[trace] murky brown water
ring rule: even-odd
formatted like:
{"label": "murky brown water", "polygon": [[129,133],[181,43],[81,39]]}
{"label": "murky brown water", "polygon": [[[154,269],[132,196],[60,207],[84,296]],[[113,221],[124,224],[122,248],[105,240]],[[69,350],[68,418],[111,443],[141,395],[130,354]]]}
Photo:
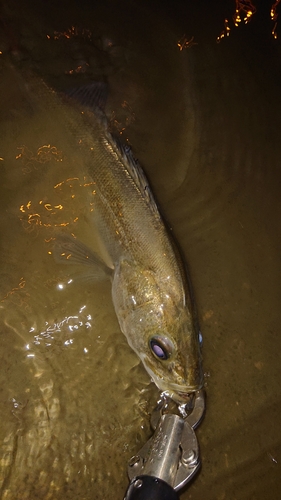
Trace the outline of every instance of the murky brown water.
{"label": "murky brown water", "polygon": [[[204,341],[204,365],[208,398],[206,417],[197,432],[201,448],[202,471],[182,494],[181,499],[240,500],[279,499],[281,491],[280,374],[280,157],[280,43],[270,38],[270,25],[261,14],[248,26],[233,29],[229,38],[216,45],[215,40],[223,28],[223,18],[235,9],[231,2],[213,12],[202,4],[172,3],[106,2],[101,7],[91,3],[40,3],[35,8],[15,1],[1,7],[2,52],[20,50],[20,66],[35,66],[52,85],[59,89],[106,77],[110,83],[109,114],[114,110],[147,173],[162,208],[189,263],[196,295]],[[71,160],[71,147],[61,134],[59,118],[35,114],[30,121],[15,112],[22,106],[4,76],[1,65],[1,257],[1,335],[0,402],[1,411],[0,483],[2,499],[122,499],[127,486],[126,463],[149,437],[149,415],[159,394],[120,332],[111,302],[109,284],[96,285],[79,281],[62,289],[57,286],[72,277],[69,268],[61,269],[48,254],[48,241],[56,225],[67,223],[84,240],[95,244],[88,218],[84,180],[66,181],[80,170]],[[176,43],[185,34],[199,43],[181,52]],[[64,180],[59,190],[53,187]],[[50,145],[58,149],[39,148]]]}

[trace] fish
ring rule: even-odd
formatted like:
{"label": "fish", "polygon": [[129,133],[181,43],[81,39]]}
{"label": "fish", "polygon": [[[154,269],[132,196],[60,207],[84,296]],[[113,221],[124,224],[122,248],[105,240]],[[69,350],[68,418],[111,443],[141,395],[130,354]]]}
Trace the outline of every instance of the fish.
{"label": "fish", "polygon": [[57,263],[86,263],[95,280],[110,279],[112,301],[121,331],[126,337],[129,345],[139,357],[149,375],[158,388],[177,403],[185,402],[190,394],[202,388],[203,380],[200,336],[193,298],[184,262],[160,211],[144,171],[130,149],[115,138],[103,109],[103,86],[92,82],[80,89],[71,91],[61,96],[36,76],[28,74],[25,82],[30,98],[30,106],[39,106],[43,113],[52,108],[52,114],[58,113],[67,133],[71,136],[74,149],[94,187],[91,194],[91,203],[94,209],[91,213],[91,223],[99,235],[101,247],[105,250],[101,256],[95,251],[69,234],[56,234],[53,253]]}

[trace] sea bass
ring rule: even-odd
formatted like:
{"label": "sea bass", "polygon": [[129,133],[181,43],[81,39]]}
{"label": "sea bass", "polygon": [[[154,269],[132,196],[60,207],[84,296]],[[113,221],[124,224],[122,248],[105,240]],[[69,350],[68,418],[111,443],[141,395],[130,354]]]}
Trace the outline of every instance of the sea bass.
{"label": "sea bass", "polygon": [[[198,329],[183,263],[167,228],[163,221],[144,173],[130,151],[114,139],[105,117],[99,105],[102,100],[102,88],[92,83],[80,91],[72,93],[71,100],[79,101],[79,105],[66,102],[39,80],[28,76],[28,93],[32,95],[41,109],[57,110],[63,121],[67,133],[71,135],[77,158],[81,157],[81,161],[94,186],[91,194],[93,210],[91,214],[91,222],[97,230],[107,255],[105,260],[69,236],[57,236],[54,251],[57,260],[70,262],[87,261],[98,268],[97,277],[110,277],[112,282],[112,299],[119,325],[129,344],[139,357],[147,371],[159,389],[178,402],[184,401],[188,393],[201,389],[203,380]],[[86,104],[90,101],[90,109]]]}

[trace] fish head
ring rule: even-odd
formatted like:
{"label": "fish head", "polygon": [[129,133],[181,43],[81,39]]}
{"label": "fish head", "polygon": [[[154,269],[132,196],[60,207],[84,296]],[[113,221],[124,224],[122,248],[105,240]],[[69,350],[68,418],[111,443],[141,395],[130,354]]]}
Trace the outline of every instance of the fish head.
{"label": "fish head", "polygon": [[159,389],[178,403],[186,402],[189,394],[202,388],[203,380],[199,339],[199,333],[196,329],[191,312],[183,297],[173,291],[173,287],[166,282],[161,284],[153,272],[149,270],[137,269],[128,262],[124,261],[114,276],[112,292],[115,309],[121,329],[126,336],[129,344],[140,358],[147,371]]}
{"label": "fish head", "polygon": [[[198,335],[194,327],[190,313],[187,307],[181,309],[177,309],[170,304],[166,303],[166,311],[161,312],[162,318],[156,315],[158,320],[153,329],[147,329],[145,336],[147,342],[143,346],[143,351],[140,357],[147,371],[159,389],[179,404],[187,401],[189,394],[202,388],[203,382],[203,375],[201,365],[201,355]],[[173,311],[173,317],[167,322],[169,305]]]}

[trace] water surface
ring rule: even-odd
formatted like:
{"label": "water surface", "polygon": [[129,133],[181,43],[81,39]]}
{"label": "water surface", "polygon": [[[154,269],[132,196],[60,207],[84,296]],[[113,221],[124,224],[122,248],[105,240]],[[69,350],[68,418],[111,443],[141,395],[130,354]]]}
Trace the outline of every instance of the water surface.
{"label": "water surface", "polygon": [[[258,11],[250,24],[231,31],[231,37],[216,44],[225,17],[235,9],[231,2],[225,7],[219,4],[215,13],[203,3],[186,3],[106,2],[102,5],[86,2],[38,3],[37,8],[14,1],[1,7],[3,56],[11,55],[19,67],[35,68],[58,91],[95,80],[107,80],[111,89],[106,110],[115,127],[127,138],[147,173],[160,206],[188,262],[195,291],[204,343],[204,370],[206,374],[207,414],[197,433],[201,448],[202,471],[182,494],[181,499],[278,499],[281,491],[280,376],[280,96],[280,44],[271,37],[266,12]],[[61,118],[52,113],[30,112],[15,92],[1,64],[1,263],[1,449],[1,499],[93,499],[122,498],[127,486],[126,462],[149,438],[149,416],[159,394],[120,331],[111,302],[109,283],[97,284],[81,280],[67,285],[73,274],[81,272],[57,265],[50,254],[50,240],[59,228],[68,229],[93,247],[97,239],[89,223],[91,207],[87,202],[87,184],[83,176],[83,158],[73,158],[71,146],[63,135]],[[197,43],[180,51],[177,43],[185,36]]]}

